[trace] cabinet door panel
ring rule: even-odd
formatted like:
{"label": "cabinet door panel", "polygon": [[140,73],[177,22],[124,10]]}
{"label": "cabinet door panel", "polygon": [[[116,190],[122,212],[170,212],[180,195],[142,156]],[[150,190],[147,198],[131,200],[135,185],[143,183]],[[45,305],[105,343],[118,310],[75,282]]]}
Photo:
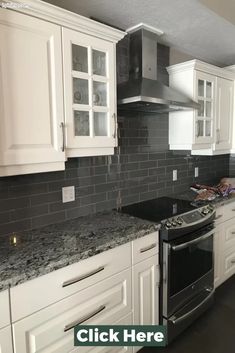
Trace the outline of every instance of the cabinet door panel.
{"label": "cabinet door panel", "polygon": [[216,129],[215,134],[216,138],[215,145],[215,150],[227,150],[231,149],[232,133],[232,129],[233,107],[233,90],[234,82],[232,81],[221,78],[217,78],[217,110]]}
{"label": "cabinet door panel", "polygon": [[76,322],[81,321],[85,324],[103,324],[107,325],[112,324],[131,312],[131,270],[129,269],[118,274],[67,298],[17,322],[13,326],[13,334],[15,341],[15,353],[58,353],[87,352],[91,347],[84,347],[84,349],[74,349],[73,330],[72,326]]}
{"label": "cabinet door panel", "polygon": [[0,108],[1,122],[0,141],[0,165],[4,166],[56,162],[63,162],[65,158],[64,154],[61,150],[62,142],[62,136],[60,124],[63,120],[63,99],[62,76],[61,31],[59,26],[25,15],[0,8],[0,97],[1,103]]}
{"label": "cabinet door panel", "polygon": [[5,328],[0,330],[0,353],[13,353],[12,342],[12,340],[11,327],[9,326]]}
{"label": "cabinet door panel", "polygon": [[94,155],[99,154],[99,149],[112,148],[116,145],[116,140],[115,131],[116,127],[115,114],[116,97],[115,78],[115,44],[77,32],[72,30],[63,28],[63,62],[64,66],[65,102],[66,132],[67,137],[66,142],[68,156]]}
{"label": "cabinet door panel", "polygon": [[216,226],[214,236],[214,283],[215,287],[217,287],[222,283],[223,279],[222,263],[223,259],[223,245],[222,247],[223,239],[223,225],[219,225],[221,226]]}
{"label": "cabinet door panel", "polygon": [[195,111],[195,143],[201,144],[205,143],[207,144],[213,142],[213,137],[214,133],[213,130],[215,122],[215,90],[216,80],[214,76],[206,74],[202,72],[196,71],[195,74],[195,88],[194,99],[197,100],[200,105],[200,109],[197,111]]}

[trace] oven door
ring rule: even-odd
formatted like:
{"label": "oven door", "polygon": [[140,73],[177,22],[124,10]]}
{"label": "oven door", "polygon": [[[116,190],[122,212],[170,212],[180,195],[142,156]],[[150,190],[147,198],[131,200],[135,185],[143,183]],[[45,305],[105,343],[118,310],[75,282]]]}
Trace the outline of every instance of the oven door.
{"label": "oven door", "polygon": [[213,239],[214,229],[211,225],[191,234],[187,235],[176,241],[172,241],[168,243],[163,243],[163,262],[164,266],[163,281],[163,314],[166,318],[173,314],[200,292],[204,290],[213,290],[214,275],[213,254]]}

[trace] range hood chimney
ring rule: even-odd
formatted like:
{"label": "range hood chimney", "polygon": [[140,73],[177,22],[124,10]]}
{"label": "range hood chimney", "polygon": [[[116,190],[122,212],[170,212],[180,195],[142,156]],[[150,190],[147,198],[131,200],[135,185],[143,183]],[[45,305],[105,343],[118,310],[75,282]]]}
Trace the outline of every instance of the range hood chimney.
{"label": "range hood chimney", "polygon": [[157,68],[157,44],[159,37],[156,33],[158,30],[153,31],[152,27],[142,24],[140,24],[128,31],[130,34],[130,50],[129,54],[130,58],[129,76],[129,80],[118,85],[118,110],[126,110],[148,112],[156,112],[161,113],[178,110],[193,109],[199,109],[199,104],[193,101],[179,92],[169,87],[158,81]]}

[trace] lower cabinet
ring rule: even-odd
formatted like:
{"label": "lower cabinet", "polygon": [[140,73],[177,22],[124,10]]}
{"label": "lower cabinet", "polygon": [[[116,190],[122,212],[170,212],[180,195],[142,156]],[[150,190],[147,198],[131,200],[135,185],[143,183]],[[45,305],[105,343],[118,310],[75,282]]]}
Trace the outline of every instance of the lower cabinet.
{"label": "lower cabinet", "polygon": [[131,269],[129,269],[75,294],[13,324],[13,333],[15,353],[59,353],[88,352],[92,347],[74,348],[73,327],[79,324],[100,324],[111,325],[129,313],[131,313]]}
{"label": "lower cabinet", "polygon": [[134,325],[157,325],[159,320],[158,313],[158,305],[159,279],[158,260],[158,256],[154,256],[137,264],[133,268],[133,291],[134,321]]}
{"label": "lower cabinet", "polygon": [[[158,258],[157,254],[137,264],[133,268],[133,321],[134,325],[157,325],[159,322],[159,273]],[[138,351],[143,347],[139,347],[135,346],[137,347],[133,347],[133,353]]]}
{"label": "lower cabinet", "polygon": [[0,353],[13,353],[12,340],[11,326],[8,326],[0,330]]}
{"label": "lower cabinet", "polygon": [[214,284],[215,288],[217,287],[221,284],[222,278],[222,258],[221,249],[223,233],[223,226],[219,225],[218,225],[215,230],[214,237]]}

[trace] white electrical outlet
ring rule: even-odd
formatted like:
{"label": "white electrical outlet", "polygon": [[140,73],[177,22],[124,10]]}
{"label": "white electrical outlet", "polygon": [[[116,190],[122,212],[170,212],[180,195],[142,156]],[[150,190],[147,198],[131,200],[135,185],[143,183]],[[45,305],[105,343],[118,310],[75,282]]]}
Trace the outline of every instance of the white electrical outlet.
{"label": "white electrical outlet", "polygon": [[71,202],[75,200],[75,187],[73,186],[69,186],[67,187],[63,187],[62,190],[62,202],[64,203]]}
{"label": "white electrical outlet", "polygon": [[177,181],[177,170],[173,170],[173,181]]}
{"label": "white electrical outlet", "polygon": [[195,177],[198,177],[199,175],[199,168],[197,167],[195,167],[195,174],[194,172]]}

